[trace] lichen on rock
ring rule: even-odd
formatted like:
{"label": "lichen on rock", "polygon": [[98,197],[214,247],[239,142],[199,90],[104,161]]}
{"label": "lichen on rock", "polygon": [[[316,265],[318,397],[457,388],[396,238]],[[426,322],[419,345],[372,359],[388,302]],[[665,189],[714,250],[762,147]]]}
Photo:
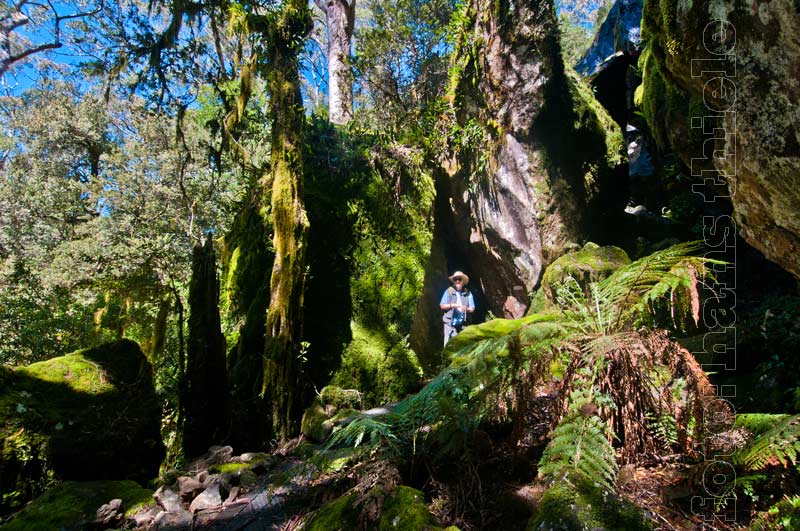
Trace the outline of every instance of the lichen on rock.
{"label": "lichen on rock", "polygon": [[691,171],[707,201],[720,197],[732,202],[735,219],[745,240],[795,276],[800,278],[800,266],[796,258],[800,245],[800,139],[800,86],[797,82],[796,66],[800,61],[800,45],[796,38],[800,28],[796,2],[781,0],[751,4],[729,0],[690,3],[662,0],[645,2],[641,32],[648,44],[640,62],[643,67],[643,86],[637,90],[637,100],[659,145],[673,149]]}

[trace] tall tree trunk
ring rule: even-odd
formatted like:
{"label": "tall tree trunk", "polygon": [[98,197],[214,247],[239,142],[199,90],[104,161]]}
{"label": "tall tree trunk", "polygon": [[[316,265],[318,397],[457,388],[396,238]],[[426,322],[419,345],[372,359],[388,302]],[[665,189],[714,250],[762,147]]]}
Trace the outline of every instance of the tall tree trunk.
{"label": "tall tree trunk", "polygon": [[216,258],[210,237],[204,246],[196,246],[193,255],[193,267],[189,295],[190,316],[186,374],[186,401],[181,405],[184,411],[183,438],[185,452],[190,456],[202,454],[212,445],[222,441],[227,423],[227,385],[225,351],[225,340],[221,330],[218,300],[219,291],[216,273]]}
{"label": "tall tree trunk", "polygon": [[329,103],[329,118],[332,123],[339,125],[347,124],[352,118],[353,106],[353,76],[349,61],[350,53],[350,43],[354,28],[356,0],[315,0],[318,7],[325,13],[328,36],[327,64],[328,68]]}
{"label": "tall tree trunk", "polygon": [[273,244],[275,255],[270,284],[270,303],[266,320],[266,340],[264,362],[264,376],[262,394],[270,401],[272,408],[272,426],[274,436],[284,439],[293,435],[297,427],[300,393],[299,340],[301,333],[302,298],[304,289],[306,240],[309,226],[302,197],[302,132],[305,120],[301,96],[297,56],[311,27],[311,20],[307,5],[303,0],[288,0],[280,16],[271,28],[268,52],[268,86],[272,119],[271,169],[268,177],[272,188]]}

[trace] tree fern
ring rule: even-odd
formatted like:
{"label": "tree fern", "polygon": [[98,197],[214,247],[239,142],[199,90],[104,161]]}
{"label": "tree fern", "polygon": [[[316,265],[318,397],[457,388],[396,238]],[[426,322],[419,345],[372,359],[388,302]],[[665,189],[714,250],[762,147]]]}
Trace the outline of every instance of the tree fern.
{"label": "tree fern", "polygon": [[556,480],[568,474],[577,472],[601,485],[609,490],[613,491],[618,469],[613,448],[609,442],[607,425],[598,417],[586,415],[578,411],[566,416],[555,429],[539,463],[539,475],[545,479]]}
{"label": "tree fern", "polygon": [[800,453],[800,415],[793,415],[780,420],[771,428],[758,435],[746,446],[734,454],[733,459],[734,463],[743,467],[748,470],[762,470],[770,466],[782,466],[787,467],[791,465],[797,467]]}

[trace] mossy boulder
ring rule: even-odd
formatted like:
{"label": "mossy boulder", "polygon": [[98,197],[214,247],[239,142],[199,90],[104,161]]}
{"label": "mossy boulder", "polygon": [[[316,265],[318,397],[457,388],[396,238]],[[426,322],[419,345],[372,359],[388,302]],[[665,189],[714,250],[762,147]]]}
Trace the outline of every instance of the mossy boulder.
{"label": "mossy boulder", "polygon": [[702,185],[706,203],[721,198],[731,201],[740,235],[749,243],[795,276],[800,278],[800,262],[796,259],[800,244],[800,164],[800,86],[797,82],[796,66],[800,60],[798,3],[794,0],[775,0],[756,4],[731,0],[716,0],[709,2],[677,2],[673,0],[652,0],[644,3],[641,34],[648,45],[639,62],[643,70],[643,86],[637,90],[636,98],[659,145],[673,150]]}
{"label": "mossy boulder", "polygon": [[542,280],[542,289],[547,302],[553,302],[556,296],[555,287],[569,277],[574,278],[582,288],[586,288],[590,283],[599,281],[609,276],[619,268],[632,263],[625,251],[618,247],[612,246],[602,246],[589,242],[579,251],[565,254],[553,262],[546,270]]}
{"label": "mossy boulder", "polygon": [[0,527],[4,531],[46,531],[61,530],[70,531],[84,529],[84,525],[94,520],[98,508],[114,499],[121,499],[125,516],[130,516],[143,506],[153,501],[153,491],[142,487],[133,481],[95,481],[91,482],[66,482],[37,498],[9,522]]}
{"label": "mossy boulder", "polygon": [[344,389],[354,389],[360,392],[363,402],[363,407],[371,407],[399,400],[412,390],[422,378],[422,370],[415,354],[404,341],[393,342],[390,334],[383,330],[366,326],[354,321],[351,325],[353,339],[346,349],[342,357],[341,364],[334,374],[331,384]]}
{"label": "mossy boulder", "polygon": [[160,436],[161,410],[153,386],[151,367],[137,344],[128,340],[121,340],[3,373],[5,381],[0,391],[0,439],[3,443],[0,458],[0,487],[3,493],[0,512],[9,512],[40,493],[56,480],[96,480],[129,479],[144,481],[156,476],[165,451]]}
{"label": "mossy boulder", "polygon": [[588,529],[610,531],[649,531],[653,529],[652,523],[645,519],[641,509],[612,492],[604,490],[596,485],[589,479],[574,475],[565,478],[549,487],[545,492],[527,527],[527,531],[583,531]]}
{"label": "mossy boulder", "polygon": [[[434,531],[443,529],[429,512],[422,492],[407,486],[398,486],[393,494],[377,491],[378,487],[369,492],[365,496],[383,498],[383,503],[377,523],[373,523],[369,528],[381,531]],[[348,531],[359,528],[360,511],[356,504],[356,494],[350,494],[333,501],[323,506],[313,515],[304,528],[307,531]],[[451,531],[456,528],[446,528]]]}
{"label": "mossy boulder", "polygon": [[353,389],[343,389],[336,386],[330,385],[323,388],[320,392],[320,399],[323,404],[332,406],[337,409],[346,408],[357,408],[361,406],[362,399],[360,391]]}
{"label": "mossy boulder", "polygon": [[301,424],[301,430],[302,434],[312,441],[317,442],[323,442],[328,436],[332,429],[332,424],[327,421],[331,418],[325,407],[316,399],[305,411],[302,417]]}

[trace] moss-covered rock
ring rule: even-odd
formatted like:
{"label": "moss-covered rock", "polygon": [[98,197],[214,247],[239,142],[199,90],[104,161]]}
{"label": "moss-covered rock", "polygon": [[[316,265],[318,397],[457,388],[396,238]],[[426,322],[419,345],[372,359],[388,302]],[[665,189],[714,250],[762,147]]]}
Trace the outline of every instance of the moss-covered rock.
{"label": "moss-covered rock", "polygon": [[358,390],[363,398],[363,407],[370,407],[398,400],[410,392],[419,381],[423,374],[416,356],[404,341],[393,343],[389,333],[379,329],[367,327],[356,322],[351,322],[353,339],[344,352],[339,369],[334,374],[331,383],[338,387]]}
{"label": "moss-covered rock", "polygon": [[529,294],[539,282],[546,265],[562,253],[566,245],[608,223],[608,218],[598,214],[606,197],[600,191],[622,175],[623,145],[621,129],[594,97],[588,86],[570,69],[565,69],[561,58],[557,17],[552,5],[518,1],[500,2],[472,0],[462,8],[451,70],[451,97],[457,124],[449,150],[455,148],[455,161],[447,166],[448,175],[443,179],[442,191],[449,197],[440,217],[450,240],[456,240],[447,251],[449,262],[468,263],[472,284],[481,287],[484,306],[498,317],[519,318],[527,312]]}
{"label": "moss-covered rock", "polygon": [[579,251],[563,255],[552,263],[544,273],[542,281],[542,289],[546,299],[550,302],[555,301],[555,286],[569,277],[574,278],[580,284],[582,288],[586,288],[590,283],[599,281],[609,276],[615,271],[621,267],[632,263],[625,251],[618,247],[612,246],[599,246],[593,243],[589,242]]}
{"label": "moss-covered rock", "polygon": [[635,96],[660,147],[673,149],[704,187],[707,201],[724,197],[733,204],[735,220],[745,240],[795,276],[800,278],[797,251],[800,246],[800,218],[796,214],[800,206],[800,89],[796,81],[796,66],[800,60],[800,45],[796,37],[800,29],[796,0],[778,0],[753,4],[731,0],[715,0],[707,2],[677,2],[673,0],[652,0],[644,3],[641,34],[648,45],[640,60],[643,71],[643,84]]}
{"label": "moss-covered rock", "polygon": [[316,398],[313,403],[306,409],[302,417],[301,424],[301,432],[309,439],[316,442],[321,442],[325,440],[331,432],[332,428],[331,424],[327,422],[330,417],[325,408]]}
{"label": "moss-covered rock", "polygon": [[332,406],[337,409],[346,408],[356,408],[361,407],[361,394],[358,390],[352,389],[343,389],[334,385],[330,385],[323,388],[320,392],[320,399],[323,404]]}
{"label": "moss-covered rock", "polygon": [[[383,503],[377,523],[373,523],[369,528],[381,531],[434,531],[443,529],[429,512],[422,492],[407,486],[398,486],[395,492],[382,499]],[[333,501],[320,508],[303,528],[307,531],[348,531],[359,528],[360,510],[355,506],[356,498],[355,494],[350,494]],[[367,496],[385,497],[384,492],[375,492],[374,488]],[[451,531],[456,528],[446,528]]]}
{"label": "moss-covered rock", "polygon": [[142,506],[153,501],[153,491],[143,488],[133,481],[94,481],[92,482],[67,482],[48,491],[36,499],[10,521],[1,527],[2,531],[51,531],[56,530],[75,531],[83,529],[83,525],[94,520],[98,508],[114,499],[122,499],[122,509],[128,517]]}
{"label": "moss-covered rock", "polygon": [[40,493],[56,479],[90,480],[95,479],[133,479],[144,481],[156,476],[165,451],[160,437],[161,411],[153,387],[151,367],[136,343],[125,339],[20,368],[6,375],[4,384],[0,389],[0,435],[3,444],[0,459],[0,486],[3,492],[2,511],[7,512]]}
{"label": "moss-covered rock", "polygon": [[605,491],[586,478],[572,476],[556,483],[546,490],[539,505],[528,524],[527,531],[583,531],[589,529],[602,529],[606,531],[648,531],[653,529],[652,523],[646,520],[641,509],[612,492]]}

